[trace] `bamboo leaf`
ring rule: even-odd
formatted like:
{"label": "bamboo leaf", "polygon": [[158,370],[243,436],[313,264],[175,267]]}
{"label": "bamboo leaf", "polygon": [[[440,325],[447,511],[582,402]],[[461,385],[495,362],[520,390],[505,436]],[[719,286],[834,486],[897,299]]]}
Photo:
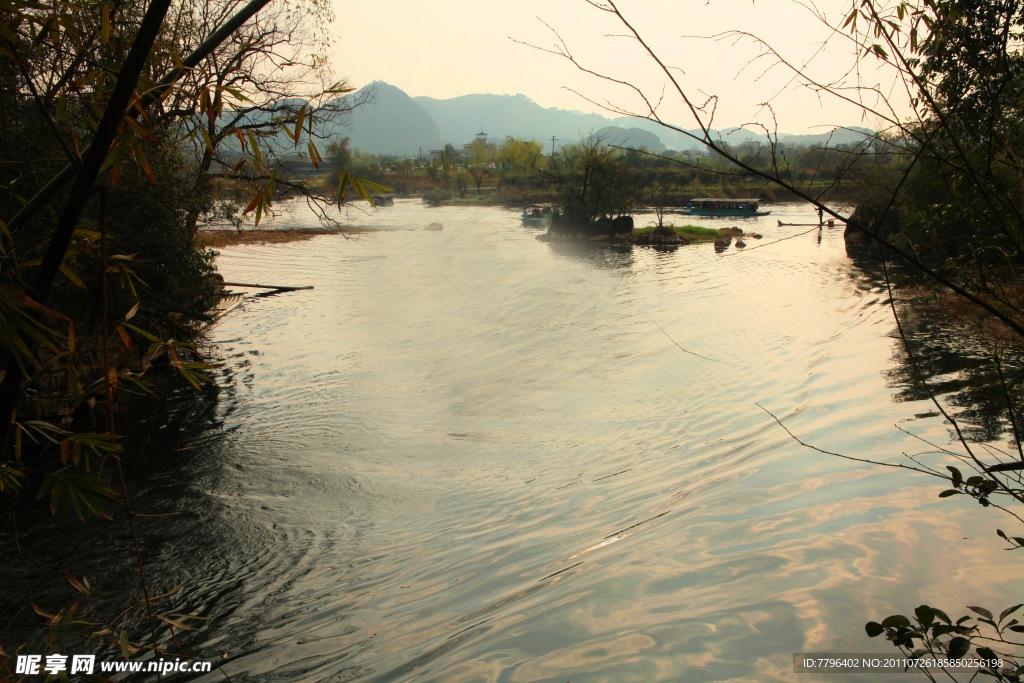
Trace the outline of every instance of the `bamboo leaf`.
{"label": "bamboo leaf", "polygon": [[134,350],[134,345],[131,340],[129,336],[122,326],[118,326],[116,330],[125,346],[130,352]]}
{"label": "bamboo leaf", "polygon": [[306,108],[304,105],[300,110],[295,127],[293,136],[295,148],[297,148],[301,135],[303,122],[306,116]]}
{"label": "bamboo leaf", "polygon": [[380,192],[394,192],[393,188],[388,187],[378,183],[364,179],[359,179],[362,184]]}
{"label": "bamboo leaf", "polygon": [[343,94],[353,92],[356,88],[345,88],[341,86],[340,82],[332,86],[328,89],[323,92],[326,94]]}
{"label": "bamboo leaf", "polygon": [[143,126],[131,116],[125,116],[123,119],[125,123],[129,125],[139,136],[153,143],[159,143],[153,132]]}
{"label": "bamboo leaf", "polygon": [[66,578],[71,585],[77,590],[82,593],[86,592],[85,586],[80,582],[76,579],[65,569],[64,571]]}
{"label": "bamboo leaf", "polygon": [[[20,477],[26,477],[25,473],[5,464],[0,466],[0,491],[9,491],[20,487],[21,483],[18,479]],[[20,435],[20,430],[15,433]]]}
{"label": "bamboo leaf", "polygon": [[76,285],[84,289],[87,289],[86,285],[76,273],[66,263],[62,263],[59,270],[70,280]]}
{"label": "bamboo leaf", "polygon": [[262,156],[258,145],[256,141],[255,137],[252,132],[248,132],[247,136],[251,145],[252,153],[258,161],[262,162]]}
{"label": "bamboo leaf", "polygon": [[264,191],[260,191],[253,200],[243,211],[243,215],[246,215],[252,211],[257,208],[261,201]]}
{"label": "bamboo leaf", "polygon": [[316,170],[319,170],[318,159],[318,155],[315,146],[311,140],[307,145],[307,147],[310,157],[311,162],[313,163]]}
{"label": "bamboo leaf", "polygon": [[133,152],[136,162],[143,170],[153,185],[157,185],[157,179],[150,165],[146,156],[141,148],[134,148]]}
{"label": "bamboo leaf", "polygon": [[205,127],[199,129],[202,135],[206,147],[210,154],[214,154],[214,149],[212,141],[209,136],[205,128]]}
{"label": "bamboo leaf", "polygon": [[105,3],[102,6],[102,23],[101,34],[102,42],[104,45],[108,44],[110,36],[110,20],[109,5]]}
{"label": "bamboo leaf", "polygon": [[160,339],[153,335],[133,325],[131,325],[126,322],[122,325],[140,334],[151,341],[158,343],[164,343]]}

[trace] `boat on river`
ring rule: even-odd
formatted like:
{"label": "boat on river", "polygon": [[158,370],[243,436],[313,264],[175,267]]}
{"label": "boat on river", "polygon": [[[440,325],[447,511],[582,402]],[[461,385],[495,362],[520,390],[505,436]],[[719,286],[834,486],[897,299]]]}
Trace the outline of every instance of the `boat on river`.
{"label": "boat on river", "polygon": [[394,202],[394,198],[388,195],[372,195],[374,206],[378,207],[382,207],[393,206]]}
{"label": "boat on river", "polygon": [[746,217],[770,215],[771,211],[759,211],[760,198],[754,198],[737,199],[731,198],[695,198],[690,201],[684,209],[678,212],[683,215],[706,216]]}
{"label": "boat on river", "polygon": [[550,224],[553,213],[553,207],[549,205],[532,204],[524,207],[521,217],[524,225],[536,227],[545,227]]}

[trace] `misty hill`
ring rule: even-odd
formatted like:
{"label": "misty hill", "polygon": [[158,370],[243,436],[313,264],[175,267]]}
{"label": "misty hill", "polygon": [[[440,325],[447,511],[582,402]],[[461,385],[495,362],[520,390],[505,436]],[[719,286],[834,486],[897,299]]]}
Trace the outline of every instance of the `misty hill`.
{"label": "misty hill", "polygon": [[542,107],[525,95],[513,95],[472,94],[443,100],[429,97],[412,98],[429,113],[437,124],[445,141],[458,145],[471,141],[481,128],[494,140],[500,140],[509,135],[524,138],[534,138],[549,145],[551,136],[557,136],[559,144],[578,140],[592,131],[610,125],[609,119],[600,115],[559,109]]}
{"label": "misty hill", "polygon": [[363,93],[372,88],[374,92],[374,99],[372,103],[356,107],[345,126],[338,126],[331,132],[332,136],[350,136],[351,146],[365,152],[401,156],[417,155],[421,145],[425,155],[429,149],[436,149],[443,145],[441,134],[432,116],[399,88],[377,80],[359,91]]}
{"label": "misty hill", "polygon": [[596,131],[595,135],[603,139],[604,143],[610,146],[623,147],[632,147],[636,148],[643,147],[652,152],[662,152],[666,150],[666,146],[661,141],[656,134],[635,127],[627,129],[613,126],[609,126]]}
{"label": "misty hill", "polygon": [[838,128],[830,132],[800,135],[779,134],[779,142],[789,145],[801,144],[806,145],[826,145],[833,147],[839,144],[854,144],[876,134],[871,129],[856,127]]}
{"label": "misty hill", "polygon": [[[826,132],[798,135],[778,133],[778,142],[790,145],[826,145],[833,147],[839,144],[853,144],[875,134],[867,128],[849,127]],[[619,117],[612,120],[613,125],[621,127],[631,126],[654,134],[670,149],[682,151],[696,148],[703,149],[703,145],[682,133],[660,125],[650,120],[630,117]],[[750,141],[757,141],[763,144],[768,140],[764,131],[739,128],[737,129],[712,129],[712,138],[735,146]],[[698,137],[702,136],[701,130],[684,128],[688,132]]]}
{"label": "misty hill", "polygon": [[[539,140],[548,151],[551,137],[556,136],[556,146],[575,142],[593,133],[610,131],[616,139],[610,143],[622,146],[643,146],[652,151],[703,149],[702,145],[683,134],[642,118],[622,117],[611,119],[601,115],[541,106],[525,95],[472,94],[453,98],[410,97],[401,89],[377,80],[359,92],[364,93],[371,87],[375,93],[375,103],[357,107],[346,124],[337,126],[328,133],[333,136],[350,136],[352,146],[369,153],[410,156],[451,143],[457,147],[473,140],[482,127],[492,141],[499,142],[508,136]],[[779,134],[779,141],[788,144],[847,144],[857,142],[872,133],[866,129],[853,128],[805,135]],[[752,140],[765,141],[764,132],[741,128],[712,130],[713,137],[735,146]],[[688,130],[695,135],[701,134],[696,130]]]}

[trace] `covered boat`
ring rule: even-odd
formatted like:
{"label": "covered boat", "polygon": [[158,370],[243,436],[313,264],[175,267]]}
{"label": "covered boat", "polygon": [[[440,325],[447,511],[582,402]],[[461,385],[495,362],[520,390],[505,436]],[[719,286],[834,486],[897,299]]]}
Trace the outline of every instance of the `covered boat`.
{"label": "covered boat", "polygon": [[521,217],[524,224],[539,227],[548,225],[552,219],[553,211],[553,207],[549,205],[541,205],[535,204],[524,207]]}
{"label": "covered boat", "polygon": [[760,199],[756,198],[737,199],[731,198],[696,198],[691,200],[683,210],[679,212],[684,215],[741,217],[770,215],[771,211],[759,211]]}

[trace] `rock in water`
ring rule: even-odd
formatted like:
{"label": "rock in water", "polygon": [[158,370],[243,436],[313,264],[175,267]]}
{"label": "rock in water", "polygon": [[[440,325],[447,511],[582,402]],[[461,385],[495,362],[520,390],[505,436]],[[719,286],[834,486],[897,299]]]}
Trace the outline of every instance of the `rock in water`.
{"label": "rock in water", "polygon": [[436,222],[428,225],[424,230],[431,231],[439,231],[443,230],[443,224]]}
{"label": "rock in water", "polygon": [[741,239],[737,239],[735,246],[738,248],[744,248],[746,247],[746,243]]}

